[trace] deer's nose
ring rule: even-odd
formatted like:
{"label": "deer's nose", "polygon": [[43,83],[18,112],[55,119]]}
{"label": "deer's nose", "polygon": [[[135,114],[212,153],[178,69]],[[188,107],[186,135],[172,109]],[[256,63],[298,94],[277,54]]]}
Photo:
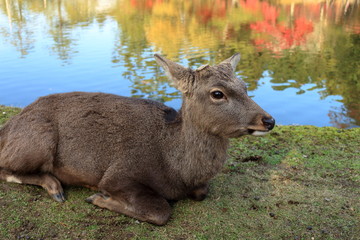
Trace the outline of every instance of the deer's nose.
{"label": "deer's nose", "polygon": [[263,116],[262,121],[264,125],[268,130],[272,130],[274,128],[275,124],[275,119],[274,119],[271,117],[264,117]]}

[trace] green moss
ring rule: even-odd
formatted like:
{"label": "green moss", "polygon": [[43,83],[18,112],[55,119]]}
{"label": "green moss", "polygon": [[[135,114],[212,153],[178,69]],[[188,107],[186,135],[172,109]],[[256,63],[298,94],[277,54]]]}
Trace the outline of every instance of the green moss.
{"label": "green moss", "polygon": [[262,161],[267,164],[272,164],[290,167],[295,167],[314,174],[321,175],[332,175],[356,182],[360,182],[360,150],[359,146],[360,140],[360,129],[356,128],[345,130],[329,127],[325,127],[321,128],[312,126],[278,126],[272,133],[267,136],[260,138],[255,138],[250,136],[234,140],[230,152],[230,163],[235,163],[253,156],[261,156]]}
{"label": "green moss", "polygon": [[[232,140],[229,152],[229,160],[224,169],[211,183],[209,197],[202,202],[187,200],[180,201],[174,205],[172,220],[164,227],[158,227],[85,203],[83,199],[95,193],[89,189],[70,187],[65,189],[68,200],[62,204],[54,202],[43,189],[38,187],[0,182],[0,239],[167,239],[348,239],[357,239],[360,234],[359,218],[360,214],[360,148],[360,128],[341,130],[329,127],[321,128],[309,126],[277,126],[272,133],[264,137],[247,137]],[[6,112],[4,120],[20,110],[2,107],[0,111]]]}
{"label": "green moss", "polygon": [[8,119],[14,115],[18,114],[21,110],[21,108],[8,107],[6,106],[0,105],[0,126],[2,126]]}

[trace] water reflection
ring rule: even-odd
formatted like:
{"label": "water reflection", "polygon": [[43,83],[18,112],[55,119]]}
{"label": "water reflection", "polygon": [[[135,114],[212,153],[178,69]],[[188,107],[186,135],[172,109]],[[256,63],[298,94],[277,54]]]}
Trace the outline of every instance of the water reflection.
{"label": "water reflection", "polygon": [[[41,44],[47,46],[50,53],[60,59],[63,65],[72,65],[81,54],[80,50],[83,45],[81,32],[95,27],[103,31],[110,26],[112,34],[109,38],[113,41],[110,60],[112,68],[122,68],[122,77],[131,83],[131,95],[141,97],[149,97],[164,101],[180,98],[179,93],[169,85],[151,56],[155,52],[160,52],[170,58],[193,67],[209,62],[213,65],[236,52],[242,52],[242,60],[238,67],[238,75],[245,79],[249,85],[249,91],[256,96],[256,91],[262,87],[262,79],[269,77],[272,91],[284,91],[288,89],[296,89],[296,94],[306,96],[308,92],[317,91],[320,100],[332,96],[340,96],[341,106],[330,107],[327,114],[331,125],[339,127],[360,126],[360,9],[358,0],[336,1],[305,1],[293,0],[266,1],[254,0],[200,0],[189,1],[171,0],[59,0],[53,1],[41,0],[0,0],[0,19],[9,21],[0,25],[0,37],[17,51],[22,59],[35,52],[36,45]],[[99,43],[90,46],[96,53],[105,47]]]}

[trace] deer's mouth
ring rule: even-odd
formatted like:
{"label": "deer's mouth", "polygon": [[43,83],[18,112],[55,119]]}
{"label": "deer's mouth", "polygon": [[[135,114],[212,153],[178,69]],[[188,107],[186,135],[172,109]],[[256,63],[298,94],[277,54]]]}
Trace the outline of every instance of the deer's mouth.
{"label": "deer's mouth", "polygon": [[246,135],[258,136],[262,136],[267,134],[271,131],[267,130],[251,129],[247,129],[243,128],[241,129],[239,129],[228,134],[226,134],[226,137],[231,138],[237,138]]}
{"label": "deer's mouth", "polygon": [[269,130],[262,130],[248,129],[248,134],[250,135],[257,136],[261,136],[265,135],[269,133]]}

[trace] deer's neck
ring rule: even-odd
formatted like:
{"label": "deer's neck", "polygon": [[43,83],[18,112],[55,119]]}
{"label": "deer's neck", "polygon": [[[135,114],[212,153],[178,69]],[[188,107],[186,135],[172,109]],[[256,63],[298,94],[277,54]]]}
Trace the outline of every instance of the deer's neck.
{"label": "deer's neck", "polygon": [[174,152],[172,154],[176,161],[172,161],[174,171],[177,171],[185,184],[191,186],[195,186],[201,184],[206,183],[219,172],[222,168],[227,156],[226,153],[229,141],[224,138],[207,133],[196,126],[190,116],[184,115],[180,110],[181,118],[176,133],[173,135],[175,142],[173,142],[173,148]]}

